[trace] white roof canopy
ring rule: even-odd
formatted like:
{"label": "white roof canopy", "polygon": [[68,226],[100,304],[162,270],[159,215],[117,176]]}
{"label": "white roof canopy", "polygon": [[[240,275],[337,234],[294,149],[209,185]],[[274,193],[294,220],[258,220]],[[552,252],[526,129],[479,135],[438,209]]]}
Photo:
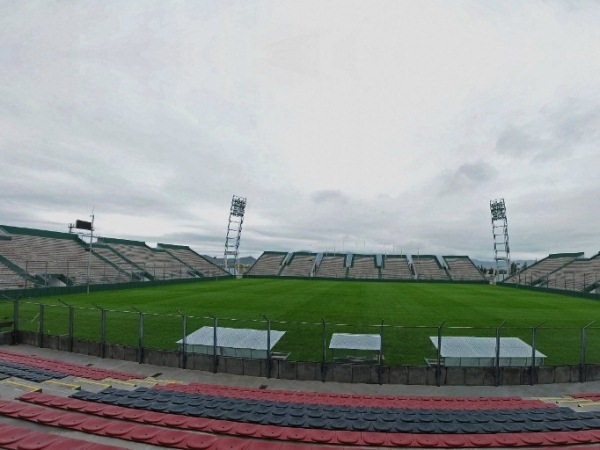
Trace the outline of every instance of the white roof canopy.
{"label": "white roof canopy", "polygon": [[[495,337],[466,337],[442,336],[440,353],[443,358],[495,358],[497,341]],[[527,358],[532,356],[532,347],[520,339],[513,337],[504,337],[500,339],[500,351],[499,356],[502,358]],[[438,336],[430,336],[430,340],[437,349],[438,347]],[[536,358],[543,358],[547,356],[536,350],[535,355]]]}
{"label": "white roof canopy", "polygon": [[337,333],[333,333],[329,347],[331,349],[344,349],[367,350],[381,351],[381,336],[378,334],[359,334]]}
{"label": "white roof canopy", "polygon": [[[259,350],[267,350],[267,343],[269,340],[270,346],[269,351],[273,348],[285,333],[284,331],[270,330],[270,339],[267,330],[241,329],[217,327],[217,346],[233,348]],[[186,345],[195,345],[214,346],[214,327],[209,326],[205,326],[186,336]],[[183,339],[179,339],[176,343],[183,344]]]}

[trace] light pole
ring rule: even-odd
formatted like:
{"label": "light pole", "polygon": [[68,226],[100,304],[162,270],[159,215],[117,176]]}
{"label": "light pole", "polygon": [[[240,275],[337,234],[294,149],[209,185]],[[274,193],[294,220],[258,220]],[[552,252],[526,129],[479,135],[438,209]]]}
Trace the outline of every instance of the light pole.
{"label": "light pole", "polygon": [[90,272],[91,268],[92,250],[93,235],[94,227],[94,214],[92,211],[91,219],[90,234],[89,253],[88,257],[87,276],[87,288],[86,290],[88,295],[90,292]]}

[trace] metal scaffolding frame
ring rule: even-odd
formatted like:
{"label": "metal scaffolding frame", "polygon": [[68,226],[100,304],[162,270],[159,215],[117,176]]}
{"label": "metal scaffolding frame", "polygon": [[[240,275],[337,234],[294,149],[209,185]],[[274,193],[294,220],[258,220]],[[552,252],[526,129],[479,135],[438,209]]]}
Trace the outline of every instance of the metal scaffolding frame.
{"label": "metal scaffolding frame", "polygon": [[[510,253],[508,227],[506,213],[506,207],[503,197],[502,199],[492,200],[490,202],[491,219],[493,236],[494,252],[494,259],[496,263],[496,273],[497,281],[501,281],[510,275]],[[505,271],[503,277],[501,273],[502,269]]]}
{"label": "metal scaffolding frame", "polygon": [[[231,204],[226,238],[225,241],[225,245],[223,263],[223,268],[233,275],[237,275],[238,265],[238,257],[240,240],[246,205],[246,198],[233,195]],[[229,256],[233,256],[233,266],[230,270],[228,263]]]}

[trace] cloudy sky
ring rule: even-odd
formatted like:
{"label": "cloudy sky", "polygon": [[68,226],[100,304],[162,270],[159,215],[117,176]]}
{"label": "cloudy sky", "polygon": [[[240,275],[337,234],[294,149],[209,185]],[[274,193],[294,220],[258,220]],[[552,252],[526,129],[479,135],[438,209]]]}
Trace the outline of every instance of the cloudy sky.
{"label": "cloudy sky", "polygon": [[600,175],[600,1],[444,1],[400,0],[126,1],[117,0],[67,1],[0,0],[0,224],[65,231],[68,223],[95,215],[96,234],[109,237],[188,245],[202,253],[222,256],[232,195],[248,198],[239,253],[257,256],[265,250],[295,250],[467,255],[478,259],[493,260],[490,200],[505,198],[512,258],[542,258],[551,253],[583,251],[589,258],[600,251]]}

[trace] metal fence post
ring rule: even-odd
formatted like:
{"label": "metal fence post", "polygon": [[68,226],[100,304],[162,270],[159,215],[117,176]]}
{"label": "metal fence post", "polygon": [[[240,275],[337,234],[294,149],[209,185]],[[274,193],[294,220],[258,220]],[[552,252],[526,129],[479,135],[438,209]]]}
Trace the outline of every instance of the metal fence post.
{"label": "metal fence post", "polygon": [[44,304],[40,303],[39,306],[39,311],[38,332],[38,347],[43,348],[43,344],[44,322]]}
{"label": "metal fence post", "polygon": [[438,387],[441,386],[441,365],[442,355],[441,357],[442,351],[442,329],[445,322],[444,320],[438,327],[438,346],[436,370],[436,384]]}
{"label": "metal fence post", "polygon": [[380,341],[379,362],[378,378],[378,382],[381,386],[382,383],[383,377],[383,369],[384,347],[384,322],[382,319],[381,323],[380,334]]}
{"label": "metal fence post", "polygon": [[74,308],[73,306],[69,306],[69,332],[68,330],[69,336],[69,342],[68,344],[69,352],[73,352],[74,338]]}
{"label": "metal fence post", "polygon": [[537,382],[537,369],[535,364],[536,352],[536,341],[537,329],[542,326],[546,322],[543,322],[538,325],[532,328],[532,345],[531,343],[532,351],[532,360],[530,370],[530,384],[533,385]]}
{"label": "metal fence post", "polygon": [[532,359],[530,369],[530,385],[534,386],[535,382],[535,355],[536,349],[535,351],[536,344],[535,346],[536,333],[537,327],[532,327],[532,338],[531,336],[532,344],[531,343],[532,351]]}
{"label": "metal fence post", "polygon": [[269,320],[266,316],[263,315],[263,316],[267,323],[267,378],[270,378],[271,376],[272,363],[271,356],[271,324]]}
{"label": "metal fence post", "polygon": [[178,309],[177,308],[177,312],[181,315],[182,319],[182,343],[181,354],[180,367],[185,369],[187,364],[187,316]]}
{"label": "metal fence post", "polygon": [[209,314],[213,319],[213,373],[217,373],[218,369],[218,365],[217,344],[218,346],[217,339],[218,320],[217,317],[216,317],[209,313]]}
{"label": "metal fence post", "polygon": [[495,369],[495,386],[500,386],[500,339],[501,333],[500,331],[506,322],[507,321],[503,321],[500,326],[496,328],[496,334]]}
{"label": "metal fence post", "polygon": [[14,320],[13,329],[13,343],[15,344],[19,344],[19,299],[18,297],[14,299],[13,304],[13,322]]}
{"label": "metal fence post", "polygon": [[69,352],[73,352],[74,329],[74,310],[73,306],[69,305],[61,299],[58,300],[63,304],[68,307],[69,311],[69,315],[68,336],[68,350]]}
{"label": "metal fence post", "polygon": [[144,351],[144,317],[142,311],[141,311],[134,307],[131,308],[137,312],[138,312],[138,362],[140,365],[143,361]]}
{"label": "metal fence post", "polygon": [[96,308],[100,309],[101,313],[101,324],[100,335],[101,333],[100,342],[100,356],[101,358],[105,358],[106,335],[106,313],[105,309],[99,306],[94,304]]}
{"label": "metal fence post", "polygon": [[326,323],[324,319],[322,317],[322,357],[321,372],[322,382],[325,382],[327,366],[326,365],[327,352],[326,348],[327,334],[326,327]]}
{"label": "metal fence post", "polygon": [[579,374],[579,382],[585,382],[587,377],[586,376],[586,360],[587,338],[587,328],[597,321],[593,321],[582,328],[581,335],[581,358]]}

